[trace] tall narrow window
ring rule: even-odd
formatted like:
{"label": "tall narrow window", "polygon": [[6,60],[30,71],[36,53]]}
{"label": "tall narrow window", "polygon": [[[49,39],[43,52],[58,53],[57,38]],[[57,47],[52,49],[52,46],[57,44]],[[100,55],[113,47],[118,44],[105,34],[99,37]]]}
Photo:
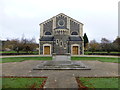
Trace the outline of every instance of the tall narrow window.
{"label": "tall narrow window", "polygon": [[60,47],[62,47],[63,46],[63,42],[61,40],[60,42]]}
{"label": "tall narrow window", "polygon": [[56,39],[56,45],[60,44],[59,43],[59,39]]}

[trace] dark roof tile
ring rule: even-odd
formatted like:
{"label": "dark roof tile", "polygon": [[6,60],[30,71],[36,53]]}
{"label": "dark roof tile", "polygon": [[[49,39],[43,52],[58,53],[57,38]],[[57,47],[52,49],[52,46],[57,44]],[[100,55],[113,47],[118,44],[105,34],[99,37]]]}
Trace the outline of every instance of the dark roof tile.
{"label": "dark roof tile", "polygon": [[45,37],[47,36],[43,37],[39,40],[42,41],[53,41],[54,37]]}
{"label": "dark roof tile", "polygon": [[69,37],[69,40],[72,41],[82,41],[82,38],[80,37]]}

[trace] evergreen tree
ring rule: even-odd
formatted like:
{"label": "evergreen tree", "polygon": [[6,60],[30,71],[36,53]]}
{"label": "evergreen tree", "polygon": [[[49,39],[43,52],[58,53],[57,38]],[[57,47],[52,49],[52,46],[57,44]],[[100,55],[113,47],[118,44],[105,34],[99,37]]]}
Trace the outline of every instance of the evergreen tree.
{"label": "evergreen tree", "polygon": [[84,46],[85,50],[87,50],[87,46],[89,42],[88,38],[85,32],[83,37],[84,41]]}

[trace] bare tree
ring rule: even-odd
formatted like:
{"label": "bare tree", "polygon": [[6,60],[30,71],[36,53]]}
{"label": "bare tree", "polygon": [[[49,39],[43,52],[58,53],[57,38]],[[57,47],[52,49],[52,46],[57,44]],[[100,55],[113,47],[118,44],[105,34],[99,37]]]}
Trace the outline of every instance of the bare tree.
{"label": "bare tree", "polygon": [[91,40],[89,44],[89,49],[88,47],[89,51],[92,51],[92,53],[96,51],[99,47],[99,43],[96,42],[96,40]]}
{"label": "bare tree", "polygon": [[35,40],[35,38],[29,39],[28,39],[24,37],[22,37],[21,40],[17,39],[15,39],[7,40],[7,41],[4,46],[4,48],[8,48],[17,52],[18,53],[21,51],[26,51],[27,53],[32,52],[35,50],[37,50],[35,49],[39,47],[38,46]]}
{"label": "bare tree", "polygon": [[105,51],[109,53],[111,52],[113,47],[112,48],[112,44],[111,41],[105,38],[102,38],[101,41],[101,47],[102,51]]}
{"label": "bare tree", "polygon": [[30,39],[22,38],[21,41],[21,43],[24,47],[23,51],[26,51],[27,53],[32,52],[38,47],[36,43],[35,38]]}

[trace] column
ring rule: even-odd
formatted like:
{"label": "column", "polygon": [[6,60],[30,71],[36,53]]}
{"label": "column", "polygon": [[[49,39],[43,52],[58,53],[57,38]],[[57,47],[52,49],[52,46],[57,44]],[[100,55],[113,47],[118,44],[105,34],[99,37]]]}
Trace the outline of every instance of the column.
{"label": "column", "polygon": [[43,35],[43,24],[40,24],[40,39]]}
{"label": "column", "polygon": [[83,36],[83,24],[80,24],[80,36]]}
{"label": "column", "polygon": [[82,55],[84,55],[84,40],[82,43]]}
{"label": "column", "polygon": [[67,17],[67,27],[69,30],[69,36],[70,34],[70,19],[71,18]]}
{"label": "column", "polygon": [[39,56],[40,54],[40,39],[39,41]]}
{"label": "column", "polygon": [[53,20],[53,30],[52,31],[54,36],[54,30],[56,27],[56,17],[54,17]]}
{"label": "column", "polygon": [[81,24],[79,24],[79,36],[81,36]]}

